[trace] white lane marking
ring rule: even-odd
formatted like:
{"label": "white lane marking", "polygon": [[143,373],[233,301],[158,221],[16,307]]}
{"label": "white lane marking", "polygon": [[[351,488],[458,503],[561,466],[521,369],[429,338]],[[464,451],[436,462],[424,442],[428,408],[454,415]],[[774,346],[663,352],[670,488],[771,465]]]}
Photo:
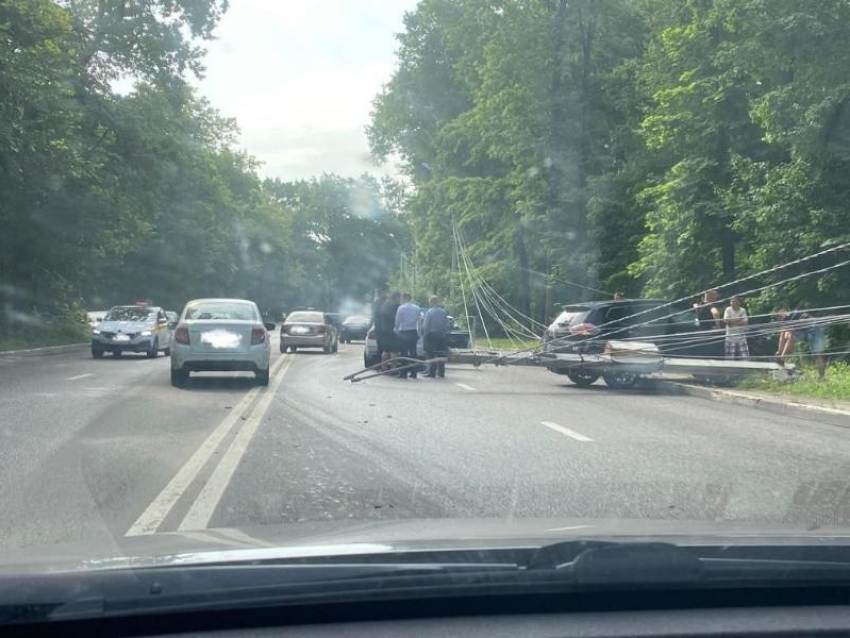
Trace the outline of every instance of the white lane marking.
{"label": "white lane marking", "polygon": [[545,532],[568,531],[582,529],[590,528],[592,525],[573,525],[575,526],[570,526],[555,528],[546,529]]}
{"label": "white lane marking", "polygon": [[[202,468],[235,425],[239,422],[243,412],[253,401],[262,388],[256,387],[250,390],[228,414],[190,458],[124,535],[131,536],[154,534],[180,498],[197,477]],[[286,360],[286,356],[281,356],[272,369],[273,375]]]}
{"label": "white lane marking", "polygon": [[542,424],[548,428],[581,442],[592,442],[592,439],[570,429],[553,422],[543,421]]}
{"label": "white lane marking", "polygon": [[468,385],[461,383],[455,383],[454,385],[463,389],[470,391],[476,391],[476,389]]}
{"label": "white lane marking", "polygon": [[85,378],[94,376],[94,374],[92,373],[86,373],[67,378],[68,381],[72,381],[79,380]]}
{"label": "white lane marking", "polygon": [[237,434],[208,481],[187,513],[177,531],[198,530],[206,529],[217,507],[258,427],[269,408],[286,373],[295,359],[291,358],[279,373],[252,411],[250,415]]}

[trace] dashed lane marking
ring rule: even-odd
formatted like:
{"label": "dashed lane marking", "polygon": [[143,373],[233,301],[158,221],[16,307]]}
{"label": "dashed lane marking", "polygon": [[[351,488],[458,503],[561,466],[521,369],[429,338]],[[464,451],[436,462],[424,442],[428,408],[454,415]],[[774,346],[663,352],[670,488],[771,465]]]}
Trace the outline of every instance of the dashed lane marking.
{"label": "dashed lane marking", "polygon": [[553,422],[543,421],[542,424],[546,427],[580,442],[592,442],[592,439],[582,434]]}

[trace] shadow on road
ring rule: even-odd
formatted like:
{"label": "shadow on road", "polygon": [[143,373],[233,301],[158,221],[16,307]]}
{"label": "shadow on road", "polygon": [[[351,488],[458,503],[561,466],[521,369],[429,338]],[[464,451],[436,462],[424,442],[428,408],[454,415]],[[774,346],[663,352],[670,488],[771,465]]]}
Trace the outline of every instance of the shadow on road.
{"label": "shadow on road", "polygon": [[197,375],[193,374],[185,387],[180,389],[184,391],[199,392],[209,392],[225,390],[231,391],[236,390],[250,390],[258,385],[253,375],[247,374],[244,376],[229,376]]}

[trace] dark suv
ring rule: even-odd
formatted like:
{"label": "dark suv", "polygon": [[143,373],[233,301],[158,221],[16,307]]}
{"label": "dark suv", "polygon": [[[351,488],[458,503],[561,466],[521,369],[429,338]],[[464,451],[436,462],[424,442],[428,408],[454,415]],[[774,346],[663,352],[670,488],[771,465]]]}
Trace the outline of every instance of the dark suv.
{"label": "dark suv", "polygon": [[589,302],[563,306],[562,311],[547,329],[544,340],[555,351],[596,353],[601,351],[608,339],[624,339],[645,338],[653,343],[659,336],[692,331],[696,329],[693,310],[685,307],[666,306],[664,300],[646,299],[632,300],[614,300]]}
{"label": "dark suv", "polygon": [[[655,343],[663,354],[673,356],[707,358],[723,358],[725,328],[719,325],[712,331],[700,331],[693,308],[684,303],[671,304],[665,300],[647,299],[630,299],[588,302],[562,306],[562,311],[550,325],[544,336],[544,343],[549,351],[560,352],[598,353],[603,351],[606,341],[613,339],[632,339]],[[754,356],[769,355],[775,350],[775,346],[768,337],[749,337],[750,354]],[[593,383],[587,379],[573,380],[580,385]]]}

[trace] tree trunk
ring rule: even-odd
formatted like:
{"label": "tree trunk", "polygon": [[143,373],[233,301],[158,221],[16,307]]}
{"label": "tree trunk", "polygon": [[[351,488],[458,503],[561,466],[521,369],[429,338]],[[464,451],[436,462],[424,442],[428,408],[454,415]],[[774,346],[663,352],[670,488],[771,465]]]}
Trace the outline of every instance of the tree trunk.
{"label": "tree trunk", "polygon": [[523,234],[522,227],[518,227],[514,236],[514,242],[520,268],[520,285],[518,293],[518,309],[526,316],[531,316],[530,299],[530,287],[529,266],[528,257]]}

